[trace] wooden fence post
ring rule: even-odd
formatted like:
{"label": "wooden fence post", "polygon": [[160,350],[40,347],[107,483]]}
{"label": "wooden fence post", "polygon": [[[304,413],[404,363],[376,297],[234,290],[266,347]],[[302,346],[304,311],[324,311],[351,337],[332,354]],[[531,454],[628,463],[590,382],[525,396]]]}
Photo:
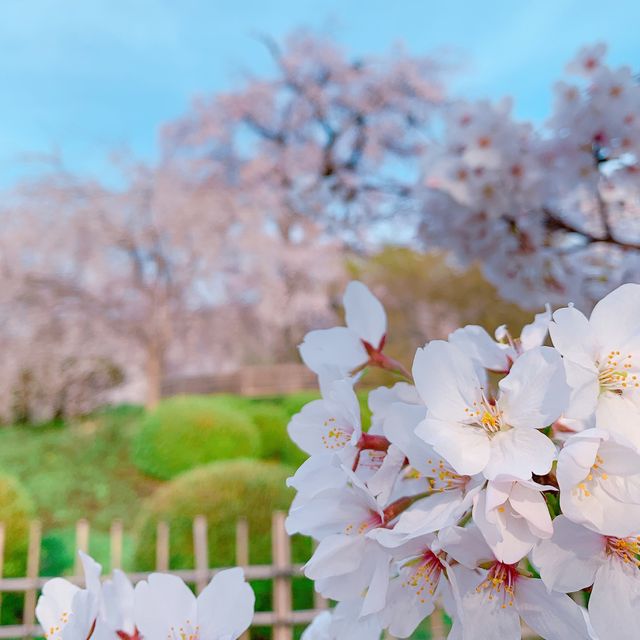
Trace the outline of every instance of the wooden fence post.
{"label": "wooden fence post", "polygon": [[161,521],[157,523],[156,540],[156,571],[165,572],[169,570],[170,547],[169,526],[167,522]]}
{"label": "wooden fence post", "polygon": [[275,619],[273,627],[273,640],[292,640],[293,636],[290,622],[292,610],[291,583],[290,573],[291,569],[291,557],[290,540],[286,532],[284,524],[286,516],[283,512],[274,512],[272,520],[272,562],[277,575],[273,583],[273,608]]}
{"label": "wooden fence post", "polygon": [[89,522],[85,519],[79,519],[76,524],[76,539],[75,552],[74,575],[78,577],[82,575],[82,565],[78,551],[81,551],[85,553],[89,553],[89,545],[90,527]]}
{"label": "wooden fence post", "polygon": [[35,520],[30,523],[27,562],[27,577],[31,583],[29,587],[25,592],[23,616],[23,623],[25,627],[25,633],[31,634],[35,621],[35,615],[36,599],[38,591],[37,584],[37,580],[39,576],[41,541],[41,524],[39,520]]}
{"label": "wooden fence post", "polygon": [[193,527],[194,554],[195,558],[196,584],[196,594],[201,593],[207,585],[208,581],[209,565],[207,530],[207,522],[205,516],[199,515],[194,518]]}
{"label": "wooden fence post", "polygon": [[122,520],[117,519],[112,522],[110,529],[110,562],[112,571],[115,569],[121,569],[122,567],[123,528]]}
{"label": "wooden fence post", "polygon": [[[249,533],[248,522],[244,517],[236,522],[235,550],[236,566],[243,568],[249,567]],[[247,629],[240,637],[239,640],[250,640],[250,633]]]}

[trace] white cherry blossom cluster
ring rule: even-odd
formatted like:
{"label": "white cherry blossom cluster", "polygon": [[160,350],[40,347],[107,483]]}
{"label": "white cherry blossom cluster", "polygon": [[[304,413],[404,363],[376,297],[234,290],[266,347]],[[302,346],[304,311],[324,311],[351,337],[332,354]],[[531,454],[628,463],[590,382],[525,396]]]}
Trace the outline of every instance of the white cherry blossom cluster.
{"label": "white cherry blossom cluster", "polygon": [[533,306],[549,301],[564,305],[570,292],[582,304],[592,306],[600,297],[626,281],[639,279],[640,267],[640,87],[637,76],[628,66],[614,67],[605,62],[606,46],[600,44],[583,48],[567,67],[567,79],[556,83],[554,109],[542,128],[514,119],[509,98],[499,102],[458,100],[453,102],[444,115],[442,143],[425,158],[421,193],[422,220],[421,235],[426,246],[449,249],[463,264],[482,263],[486,276],[510,299]]}
{"label": "white cherry blossom cluster", "polygon": [[86,583],[84,590],[64,578],[53,578],[44,585],[36,610],[36,615],[47,640],[235,640],[249,627],[254,613],[254,594],[239,568],[224,570],[216,574],[206,588],[196,597],[180,578],[173,575],[154,573],[134,587],[123,571],[114,570],[111,578],[101,583],[101,566],[86,554],[80,552]]}
{"label": "white cherry blossom cluster", "polygon": [[[411,373],[384,353],[387,324],[383,307],[362,282],[350,282],[345,293],[346,326],[308,333],[299,349],[304,362],[318,375],[322,398],[306,405],[289,423],[290,437],[310,456],[289,481],[297,492],[287,520],[288,532],[312,536],[319,544],[304,570],[322,596],[338,602],[336,608],[319,616],[306,632],[305,640],[378,640],[383,629],[400,638],[409,637],[436,606],[444,608],[453,621],[449,640],[517,640],[524,624],[547,640],[634,640],[640,628],[640,296],[639,284],[624,284],[601,300],[588,318],[573,306],[542,312],[516,338],[503,325],[491,336],[480,326],[467,326],[417,349]],[[370,367],[381,367],[401,380],[368,392],[371,426],[364,430],[354,387]]]}

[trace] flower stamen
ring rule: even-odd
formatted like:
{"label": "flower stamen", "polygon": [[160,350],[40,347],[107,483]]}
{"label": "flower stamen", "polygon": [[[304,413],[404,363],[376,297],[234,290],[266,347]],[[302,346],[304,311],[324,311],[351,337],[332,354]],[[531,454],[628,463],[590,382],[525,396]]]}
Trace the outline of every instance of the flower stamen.
{"label": "flower stamen", "polygon": [[490,569],[485,579],[475,590],[479,593],[486,590],[488,594],[488,600],[492,601],[496,599],[502,598],[501,608],[512,607],[514,602],[515,587],[516,581],[519,575],[516,565],[509,565],[499,562],[495,562]]}

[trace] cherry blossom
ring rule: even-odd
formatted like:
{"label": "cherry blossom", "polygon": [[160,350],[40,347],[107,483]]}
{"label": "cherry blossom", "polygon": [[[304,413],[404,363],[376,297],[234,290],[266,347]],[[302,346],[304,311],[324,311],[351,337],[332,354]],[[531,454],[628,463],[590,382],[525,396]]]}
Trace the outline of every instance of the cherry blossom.
{"label": "cherry blossom", "polygon": [[102,585],[102,608],[96,631],[97,640],[101,637],[114,638],[116,634],[120,640],[138,640],[134,614],[134,588],[129,579],[121,570],[115,569],[111,578],[106,580]]}
{"label": "cherry blossom", "polygon": [[381,636],[382,628],[377,615],[373,614],[365,616],[359,616],[362,604],[360,599],[341,601],[330,611],[325,611],[319,614],[305,631],[302,636],[303,640],[339,640],[346,638],[357,640],[376,640]]}
{"label": "cherry blossom", "polygon": [[640,328],[637,322],[637,315],[640,309],[640,284],[624,284],[597,303],[588,319],[573,306],[555,311],[549,329],[554,346],[563,356],[568,382],[572,389],[571,402],[565,413],[567,417],[581,420],[590,425],[598,420],[598,411],[605,415],[610,409],[608,405],[627,400],[638,402],[640,398],[640,368],[638,352],[640,348]]}
{"label": "cherry blossom", "polygon": [[470,355],[484,368],[491,371],[507,373],[515,360],[526,351],[543,345],[548,333],[548,327],[551,320],[551,312],[549,304],[544,312],[536,314],[533,322],[524,326],[519,338],[512,337],[506,326],[502,325],[495,330],[495,341],[482,326],[474,325],[468,325],[451,333],[448,337],[448,341]]}
{"label": "cherry blossom", "polygon": [[[454,626],[449,638],[457,640],[519,640],[522,636],[521,619],[546,640],[562,640],[567,638],[586,639],[590,638],[586,620],[579,606],[567,596],[558,592],[548,592],[542,580],[529,577],[517,564],[509,564],[497,561],[483,538],[473,529],[456,528],[448,533],[442,544],[444,550],[461,564],[454,574],[460,593],[460,616],[454,619]],[[488,568],[478,568],[487,564]]]}
{"label": "cherry blossom", "polygon": [[573,592],[592,585],[588,608],[590,620],[600,640],[631,640],[636,637],[640,618],[640,571],[638,558],[640,554],[640,539],[634,536],[625,538],[602,535],[585,528],[561,515],[554,520],[554,533],[551,539],[542,541],[534,550],[533,559],[543,581],[550,591]]}
{"label": "cherry blossom", "polygon": [[421,622],[433,612],[437,602],[443,599],[450,602],[455,600],[452,594],[452,587],[449,582],[450,574],[446,556],[442,551],[437,536],[433,534],[412,538],[409,542],[401,544],[392,536],[386,537],[381,529],[376,539],[387,548],[396,561],[396,575],[392,577],[388,588],[386,605],[378,615],[383,627],[396,637],[405,638],[410,636]]}
{"label": "cherry blossom", "polygon": [[295,415],[289,424],[288,431],[291,438],[299,447],[310,455],[326,452],[337,452],[343,450],[352,451],[355,456],[355,448],[362,434],[359,403],[351,383],[345,380],[336,380],[329,384],[323,399],[311,402],[304,406],[301,412]]}
{"label": "cherry blossom", "polygon": [[499,382],[499,395],[495,398],[488,393],[486,379],[479,375],[473,359],[452,344],[440,341],[432,341],[423,349],[418,349],[414,362],[413,371],[417,389],[429,410],[426,418],[417,428],[417,433],[450,463],[459,474],[474,475],[481,472],[490,480],[504,474],[529,480],[532,473],[543,475],[549,471],[555,455],[553,443],[538,430],[551,424],[559,417],[565,407],[568,390],[560,356],[555,350],[545,347],[531,349],[516,360],[508,375]]}
{"label": "cherry blossom", "polygon": [[328,489],[315,495],[305,503],[292,508],[286,522],[288,534],[301,533],[312,536],[320,541],[312,557],[305,567],[305,575],[316,581],[316,587],[325,597],[341,600],[357,597],[366,589],[367,594],[362,604],[362,615],[378,611],[384,603],[391,558],[377,543],[366,535],[371,530],[383,525],[385,521],[385,512],[365,485],[354,475],[344,470],[349,476],[349,484],[337,489]]}
{"label": "cherry blossom", "polygon": [[86,588],[82,589],[65,579],[61,578],[54,578],[46,582],[44,586],[36,607],[36,616],[45,633],[46,640],[87,640],[94,632],[101,602],[100,585],[101,566],[84,553],[80,552],[81,559],[85,577]]}
{"label": "cherry blossom", "polygon": [[557,476],[560,489],[560,505],[564,514],[570,519],[600,533],[622,537],[640,532],[640,454],[608,432],[597,429],[588,429],[570,437],[558,455]]}
{"label": "cherry blossom", "polygon": [[165,574],[151,574],[148,580],[140,582],[135,586],[135,601],[134,608],[136,624],[144,638],[164,638],[175,640],[186,638],[194,640],[235,640],[248,628],[253,617],[254,603],[255,598],[251,587],[245,582],[243,572],[239,567],[218,572],[197,598],[181,579],[176,576]]}
{"label": "cherry blossom", "polygon": [[384,362],[382,352],[386,336],[386,315],[381,304],[363,283],[355,281],[348,285],[343,300],[347,327],[337,327],[326,330],[319,330],[308,333],[299,348],[302,359],[311,370],[319,374],[328,370],[342,376],[348,375],[367,365],[371,361]]}
{"label": "cherry blossom", "polygon": [[506,564],[515,564],[529,553],[539,540],[551,537],[553,530],[551,518],[545,501],[540,491],[552,489],[531,481],[515,480],[501,478],[488,483],[487,488],[474,497],[473,518],[497,560]]}
{"label": "cherry blossom", "polygon": [[[590,318],[577,319],[590,333],[574,331],[575,307],[539,313],[518,339],[499,327],[495,341],[483,330],[472,325],[452,334],[449,341],[434,340],[417,350],[413,366],[413,383],[390,380],[391,385],[370,390],[368,401],[373,413],[371,430],[363,430],[353,395],[358,376],[330,382],[320,376],[323,399],[312,403],[291,421],[293,438],[310,437],[312,455],[288,482],[297,490],[287,521],[288,532],[311,535],[320,543],[304,570],[321,594],[339,602],[335,612],[318,618],[304,637],[334,639],[350,637],[377,639],[383,628],[396,637],[409,637],[437,607],[444,608],[454,621],[449,640],[519,639],[524,623],[546,639],[612,638],[616,601],[623,599],[624,624],[635,630],[640,549],[640,452],[637,438],[640,415],[633,391],[609,386],[617,375],[619,384],[634,375],[629,368],[602,373],[596,366],[599,350],[607,349],[609,336],[632,345],[640,328],[635,299],[638,285],[626,285],[597,304]],[[597,387],[587,401],[593,406],[594,418],[579,420],[571,412],[579,395],[572,383],[574,359],[590,373]],[[326,452],[313,434],[328,416],[340,415],[343,445]],[[566,593],[593,588],[588,613]],[[480,143],[468,160],[490,162],[492,156]],[[555,347],[543,346],[549,326]],[[339,409],[326,409],[338,396],[342,398]],[[540,569],[542,580],[531,575],[531,563]]]}

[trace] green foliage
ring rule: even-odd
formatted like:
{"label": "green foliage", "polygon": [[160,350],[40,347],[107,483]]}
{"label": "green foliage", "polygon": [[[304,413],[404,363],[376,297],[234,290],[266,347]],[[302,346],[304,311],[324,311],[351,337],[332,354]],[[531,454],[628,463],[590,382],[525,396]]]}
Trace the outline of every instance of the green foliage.
{"label": "green foliage", "polygon": [[141,423],[134,447],[134,461],[140,470],[156,478],[169,479],[182,472],[213,461],[237,458],[260,457],[260,435],[249,417],[233,407],[225,397],[209,396],[177,396],[161,402],[154,412],[147,415]]}
{"label": "green foliage", "polygon": [[[276,510],[287,510],[294,493],[285,486],[285,480],[294,470],[280,464],[251,460],[231,460],[207,465],[183,474],[161,488],[145,503],[138,520],[134,564],[141,570],[154,568],[156,529],[158,521],[167,521],[171,534],[170,563],[171,568],[190,568],[194,566],[193,538],[192,528],[194,516],[204,515],[208,522],[208,538],[211,566],[233,566],[235,562],[235,529],[237,521],[243,517],[248,521],[250,536],[250,562],[256,564],[269,564],[271,560],[271,515]],[[268,611],[270,603],[270,584],[256,580],[257,608]],[[309,540],[300,538],[293,541],[294,559],[304,562],[310,555]],[[306,580],[296,591],[296,605],[310,608],[311,587]]]}
{"label": "green foliage", "polygon": [[[20,577],[25,575],[28,542],[29,522],[34,516],[34,510],[33,503],[28,493],[22,485],[15,477],[1,473],[0,478],[0,522],[5,524],[4,573],[5,577]],[[16,593],[8,593],[4,595],[1,619],[2,624],[15,624],[19,621],[19,617],[23,607],[23,596]]]}
{"label": "green foliage", "polygon": [[282,397],[281,405],[289,417],[289,418],[300,411],[304,405],[311,401],[319,398],[320,396],[319,392],[315,391],[303,391],[301,392],[295,393]]}
{"label": "green foliage", "polygon": [[287,432],[287,425],[289,421],[289,416],[283,407],[273,402],[256,402],[247,411],[260,432],[262,445],[262,457],[271,460],[277,460],[295,467],[299,466],[308,457],[291,440]]}
{"label": "green foliage", "polygon": [[155,561],[155,535],[157,522],[165,519],[171,526],[171,566],[177,568],[193,568],[192,520],[197,514],[206,516],[209,523],[209,544],[213,566],[230,566],[235,562],[235,528],[238,519],[247,518],[251,536],[251,561],[264,562],[270,559],[271,514],[274,510],[287,510],[294,493],[284,483],[294,470],[276,463],[244,459],[216,462],[184,473],[158,489],[144,504],[137,522],[138,544],[133,555],[141,569],[151,569]]}
{"label": "green foliage", "polygon": [[[46,531],[42,539],[41,567],[40,574],[44,576],[58,576],[73,573],[77,550],[76,545],[76,534],[75,527],[67,527]],[[92,528],[90,538],[89,553],[95,560],[101,563],[107,572],[111,564],[111,541],[109,532]],[[125,531],[123,538],[123,567],[128,570],[135,570],[135,566],[131,563],[133,551],[133,539],[130,531]]]}
{"label": "green foliage", "polygon": [[99,530],[108,531],[113,518],[121,518],[126,524],[131,522],[138,511],[140,500],[152,493],[158,482],[140,473],[131,462],[130,452],[132,439],[142,412],[140,408],[126,407],[103,410],[85,420],[68,422],[65,427],[51,426],[28,429],[19,426],[0,428],[0,471],[18,477],[34,500],[38,517],[42,520],[45,533],[58,528],[73,528],[77,519],[86,518],[90,520],[93,532]]}
{"label": "green foliage", "polygon": [[26,554],[28,541],[29,521],[34,515],[34,505],[26,489],[15,477],[1,473],[0,478],[0,522],[4,523],[6,540],[4,554],[4,575],[9,576],[18,576],[25,575],[26,563]]}

